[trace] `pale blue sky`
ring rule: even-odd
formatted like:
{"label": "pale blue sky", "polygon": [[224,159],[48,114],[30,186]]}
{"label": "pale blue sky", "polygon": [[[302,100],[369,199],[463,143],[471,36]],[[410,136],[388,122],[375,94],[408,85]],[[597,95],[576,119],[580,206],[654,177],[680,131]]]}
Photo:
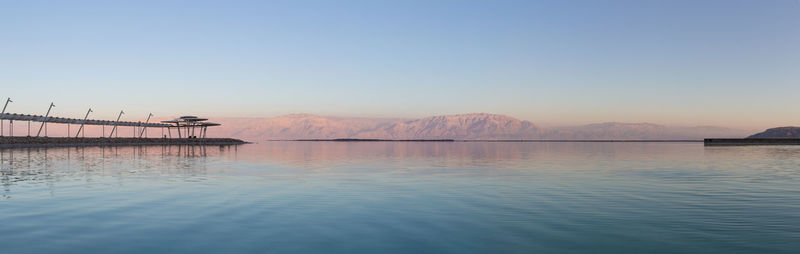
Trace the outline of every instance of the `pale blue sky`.
{"label": "pale blue sky", "polygon": [[711,1],[594,1],[130,1],[0,1],[0,97],[13,97],[10,112],[43,113],[52,99],[56,104],[55,115],[80,117],[90,105],[98,118],[113,118],[121,108],[131,116],[193,114],[211,116],[272,116],[299,112],[325,115],[406,117],[475,112],[503,113],[542,124],[575,124],[610,121],[647,122],[678,125],[718,125],[753,128],[800,123],[800,2],[791,0]]}

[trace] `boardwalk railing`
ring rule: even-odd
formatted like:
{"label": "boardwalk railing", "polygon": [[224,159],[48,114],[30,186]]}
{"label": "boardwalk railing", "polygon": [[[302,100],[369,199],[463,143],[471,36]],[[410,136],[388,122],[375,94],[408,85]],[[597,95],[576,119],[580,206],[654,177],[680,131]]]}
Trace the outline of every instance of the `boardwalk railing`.
{"label": "boardwalk railing", "polygon": [[6,120],[25,121],[43,122],[50,123],[73,124],[98,125],[110,125],[125,126],[148,127],[158,128],[159,127],[175,127],[175,125],[160,123],[148,123],[125,121],[119,121],[87,119],[88,120],[81,119],[69,118],[55,117],[49,116],[47,117],[39,115],[31,115],[11,113],[0,114],[0,119]]}

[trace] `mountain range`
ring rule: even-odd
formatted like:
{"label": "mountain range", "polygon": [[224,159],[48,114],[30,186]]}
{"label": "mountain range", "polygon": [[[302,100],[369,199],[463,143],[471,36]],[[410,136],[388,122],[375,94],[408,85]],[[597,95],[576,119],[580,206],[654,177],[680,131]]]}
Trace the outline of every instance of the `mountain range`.
{"label": "mountain range", "polygon": [[365,139],[445,139],[468,140],[644,140],[696,140],[709,137],[722,138],[738,138],[750,135],[751,131],[709,126],[681,127],[669,126],[647,123],[619,123],[615,122],[563,127],[540,127],[531,122],[504,115],[481,113],[435,116],[416,119],[381,118],[360,118],[330,117],[307,114],[294,114],[268,118],[218,118],[212,119],[224,125],[209,132],[212,136],[222,136],[239,138],[251,141],[308,139],[337,139],[342,138]]}

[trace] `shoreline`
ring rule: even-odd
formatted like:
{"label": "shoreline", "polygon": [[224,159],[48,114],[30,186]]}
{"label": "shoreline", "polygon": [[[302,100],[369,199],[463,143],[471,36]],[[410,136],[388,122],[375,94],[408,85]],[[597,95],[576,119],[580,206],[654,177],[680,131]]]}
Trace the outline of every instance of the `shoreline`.
{"label": "shoreline", "polygon": [[100,138],[102,137],[86,138],[56,137],[0,137],[0,148],[40,147],[68,147],[91,146],[138,146],[161,145],[236,145],[249,143],[242,140],[230,138],[209,138],[187,139],[165,138]]}
{"label": "shoreline", "polygon": [[266,140],[272,142],[292,142],[296,141],[305,142],[539,142],[543,143],[550,142],[583,142],[596,143],[619,142],[641,143],[656,142],[654,143],[663,142],[685,143],[690,142],[694,143],[705,142],[702,140],[468,140],[446,139],[289,139],[287,140]]}

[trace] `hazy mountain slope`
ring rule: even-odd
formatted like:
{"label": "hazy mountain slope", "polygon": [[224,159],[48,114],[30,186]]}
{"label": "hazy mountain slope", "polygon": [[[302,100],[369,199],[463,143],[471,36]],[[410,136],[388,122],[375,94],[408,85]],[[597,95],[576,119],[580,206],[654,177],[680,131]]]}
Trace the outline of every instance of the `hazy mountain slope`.
{"label": "hazy mountain slope", "polygon": [[537,129],[533,124],[527,121],[522,121],[508,116],[480,113],[478,114],[467,114],[429,117],[425,118],[384,124],[372,129],[362,131],[352,137],[359,138],[381,138],[404,139],[434,139],[438,138],[453,139],[506,139],[535,138]]}
{"label": "hazy mountain slope", "polygon": [[794,127],[790,126],[788,127],[780,127],[768,129],[763,132],[752,135],[746,138],[800,138],[800,127]]}
{"label": "hazy mountain slope", "polygon": [[270,140],[356,138],[395,139],[451,139],[470,140],[483,139],[494,140],[517,139],[578,140],[596,140],[607,139],[630,140],[651,140],[700,139],[708,137],[745,137],[751,132],[710,126],[690,127],[672,127],[647,123],[606,123],[550,128],[540,128],[530,122],[503,115],[481,113],[437,116],[416,119],[389,119],[328,117],[305,114],[296,114],[267,118],[217,118],[211,119],[224,125],[209,131],[210,136],[235,137],[253,141]]}
{"label": "hazy mountain slope", "polygon": [[318,116],[307,114],[293,114],[270,118],[224,118],[214,119],[223,123],[223,127],[218,130],[214,135],[238,137],[250,140],[287,139],[319,139],[342,138],[352,137],[364,129],[368,129],[385,122],[397,121],[393,119],[346,118],[344,118]]}
{"label": "hazy mountain slope", "polygon": [[578,126],[554,128],[544,135],[543,139],[562,139],[567,140],[576,139],[585,140],[608,139],[651,139],[654,137],[664,137],[667,128],[659,125],[643,123],[601,123],[599,124],[593,124]]}
{"label": "hazy mountain slope", "polygon": [[720,127],[708,126],[686,127],[671,127],[648,123],[624,123],[611,122],[607,123],[593,124],[578,126],[554,128],[542,136],[544,139],[558,139],[573,140],[577,139],[590,140],[607,139],[630,140],[651,140],[660,139],[665,140],[688,139],[700,139],[712,137],[723,138],[730,138],[746,136],[750,132],[742,130],[737,130]]}
{"label": "hazy mountain slope", "polygon": [[678,136],[682,136],[693,139],[714,138],[742,138],[753,132],[749,130],[743,130],[735,129],[713,126],[697,126],[693,127],[672,127],[672,134]]}

